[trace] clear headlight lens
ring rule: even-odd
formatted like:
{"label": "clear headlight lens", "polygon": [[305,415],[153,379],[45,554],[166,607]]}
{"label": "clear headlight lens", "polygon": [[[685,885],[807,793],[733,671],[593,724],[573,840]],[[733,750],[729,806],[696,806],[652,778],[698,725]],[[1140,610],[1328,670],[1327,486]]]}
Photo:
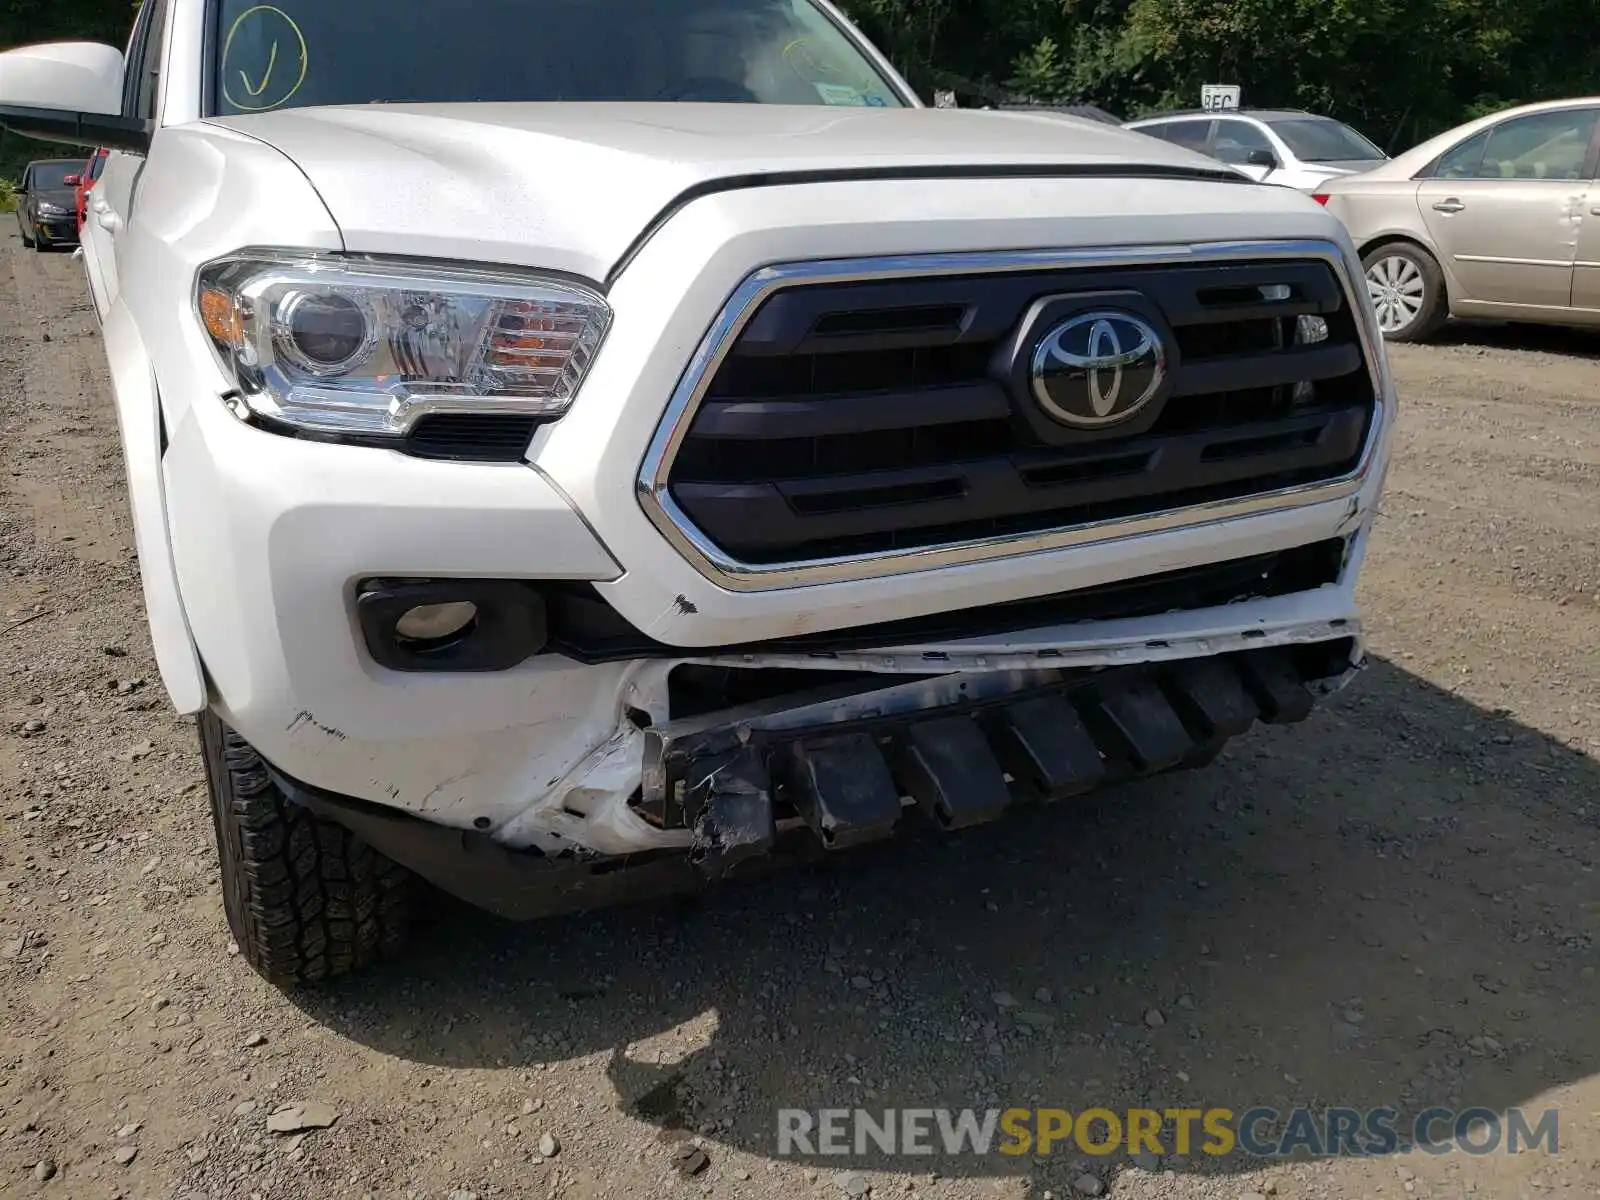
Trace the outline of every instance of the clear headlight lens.
{"label": "clear headlight lens", "polygon": [[199,272],[196,303],[199,318],[233,377],[249,412],[297,427],[334,434],[403,435],[418,418],[432,411],[558,415],[568,408],[609,327],[611,312],[603,297],[578,285],[486,270],[458,269],[343,258],[241,255],[209,263]]}
{"label": "clear headlight lens", "polygon": [[40,201],[38,208],[40,216],[64,216],[71,215],[71,210],[61,206],[48,202]]}

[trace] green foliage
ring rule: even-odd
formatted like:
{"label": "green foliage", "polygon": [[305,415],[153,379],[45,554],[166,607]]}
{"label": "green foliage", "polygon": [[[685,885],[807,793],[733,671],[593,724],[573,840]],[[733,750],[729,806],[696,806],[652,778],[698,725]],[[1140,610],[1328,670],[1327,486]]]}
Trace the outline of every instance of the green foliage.
{"label": "green foliage", "polygon": [[[0,39],[8,45],[66,38],[75,38],[103,41],[120,46],[125,42],[140,4],[139,0],[0,0]],[[29,30],[39,30],[43,36],[37,37]],[[20,28],[22,36],[14,36]]]}
{"label": "green foliage", "polygon": [[1066,90],[1068,79],[1068,69],[1053,38],[1046,36],[1017,58],[1012,76],[1007,82],[1007,87],[1022,97],[1032,101],[1049,102],[1060,100]]}
{"label": "green foliage", "polygon": [[15,189],[15,185],[11,180],[0,178],[0,213],[12,213],[16,211],[17,205],[17,199]]}
{"label": "green foliage", "polygon": [[[1398,149],[1475,115],[1517,102],[1594,92],[1600,85],[1600,31],[1594,0],[844,0],[851,14],[928,98],[935,88],[955,89],[966,105],[1022,100],[1094,103],[1128,117],[1159,107],[1195,105],[1203,82],[1239,83],[1247,104],[1303,106],[1348,120],[1380,143]],[[0,0],[0,48],[60,38],[83,38],[123,45],[139,3],[130,0]],[[0,176],[16,177],[26,160],[77,153],[0,135]]]}
{"label": "green foliage", "polygon": [[1304,107],[1348,121],[1394,151],[1474,116],[1516,103],[1593,93],[1600,78],[1600,27],[1592,0],[846,0],[846,6],[921,91],[952,87],[968,105],[1027,99],[1097,104],[1128,118],[1158,108],[1195,106],[1203,83],[1239,83],[1247,105]]}
{"label": "green foliage", "polygon": [[139,5],[123,0],[0,0],[0,46],[5,48],[37,42],[64,39],[77,39],[102,41],[121,46],[126,40]]}
{"label": "green foliage", "polygon": [[81,158],[87,161],[90,151],[81,147],[43,142],[16,135],[8,131],[0,131],[0,178],[20,180],[27,164],[35,160],[59,158]]}

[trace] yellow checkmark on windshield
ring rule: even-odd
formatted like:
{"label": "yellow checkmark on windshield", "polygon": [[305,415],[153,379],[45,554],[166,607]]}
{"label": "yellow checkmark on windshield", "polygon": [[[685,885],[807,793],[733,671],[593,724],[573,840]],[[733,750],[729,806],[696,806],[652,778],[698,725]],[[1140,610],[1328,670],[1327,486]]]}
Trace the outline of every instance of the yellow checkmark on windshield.
{"label": "yellow checkmark on windshield", "polygon": [[272,45],[267,66],[259,86],[252,86],[248,74],[242,70],[238,71],[245,90],[253,97],[259,97],[269,85],[278,58],[278,44],[275,40]]}
{"label": "yellow checkmark on windshield", "polygon": [[[270,5],[257,5],[242,12],[230,29],[222,50],[223,69],[221,80],[224,100],[231,109],[240,112],[262,112],[282,106],[298,93],[307,78],[309,53],[306,38],[295,20],[281,9]],[[262,47],[267,47],[266,62],[262,61]]]}

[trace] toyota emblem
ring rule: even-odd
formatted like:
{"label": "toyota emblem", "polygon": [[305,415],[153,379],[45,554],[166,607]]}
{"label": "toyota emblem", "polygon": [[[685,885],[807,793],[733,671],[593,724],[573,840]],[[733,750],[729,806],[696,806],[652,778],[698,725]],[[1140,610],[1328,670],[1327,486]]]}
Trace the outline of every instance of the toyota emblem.
{"label": "toyota emblem", "polygon": [[1131,312],[1110,310],[1078,314],[1052,327],[1039,342],[1033,354],[1031,371],[1033,396],[1044,412],[1062,424],[1083,429],[1103,428],[1131,419],[1157,395],[1166,377],[1166,348],[1155,328]]}

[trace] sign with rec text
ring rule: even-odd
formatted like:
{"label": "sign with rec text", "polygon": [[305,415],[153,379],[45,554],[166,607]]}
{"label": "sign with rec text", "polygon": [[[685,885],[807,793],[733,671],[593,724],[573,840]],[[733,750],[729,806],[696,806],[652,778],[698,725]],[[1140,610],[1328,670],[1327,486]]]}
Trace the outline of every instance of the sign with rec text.
{"label": "sign with rec text", "polygon": [[1206,111],[1215,111],[1236,109],[1240,106],[1241,90],[1239,85],[1206,84],[1202,86],[1201,108]]}

